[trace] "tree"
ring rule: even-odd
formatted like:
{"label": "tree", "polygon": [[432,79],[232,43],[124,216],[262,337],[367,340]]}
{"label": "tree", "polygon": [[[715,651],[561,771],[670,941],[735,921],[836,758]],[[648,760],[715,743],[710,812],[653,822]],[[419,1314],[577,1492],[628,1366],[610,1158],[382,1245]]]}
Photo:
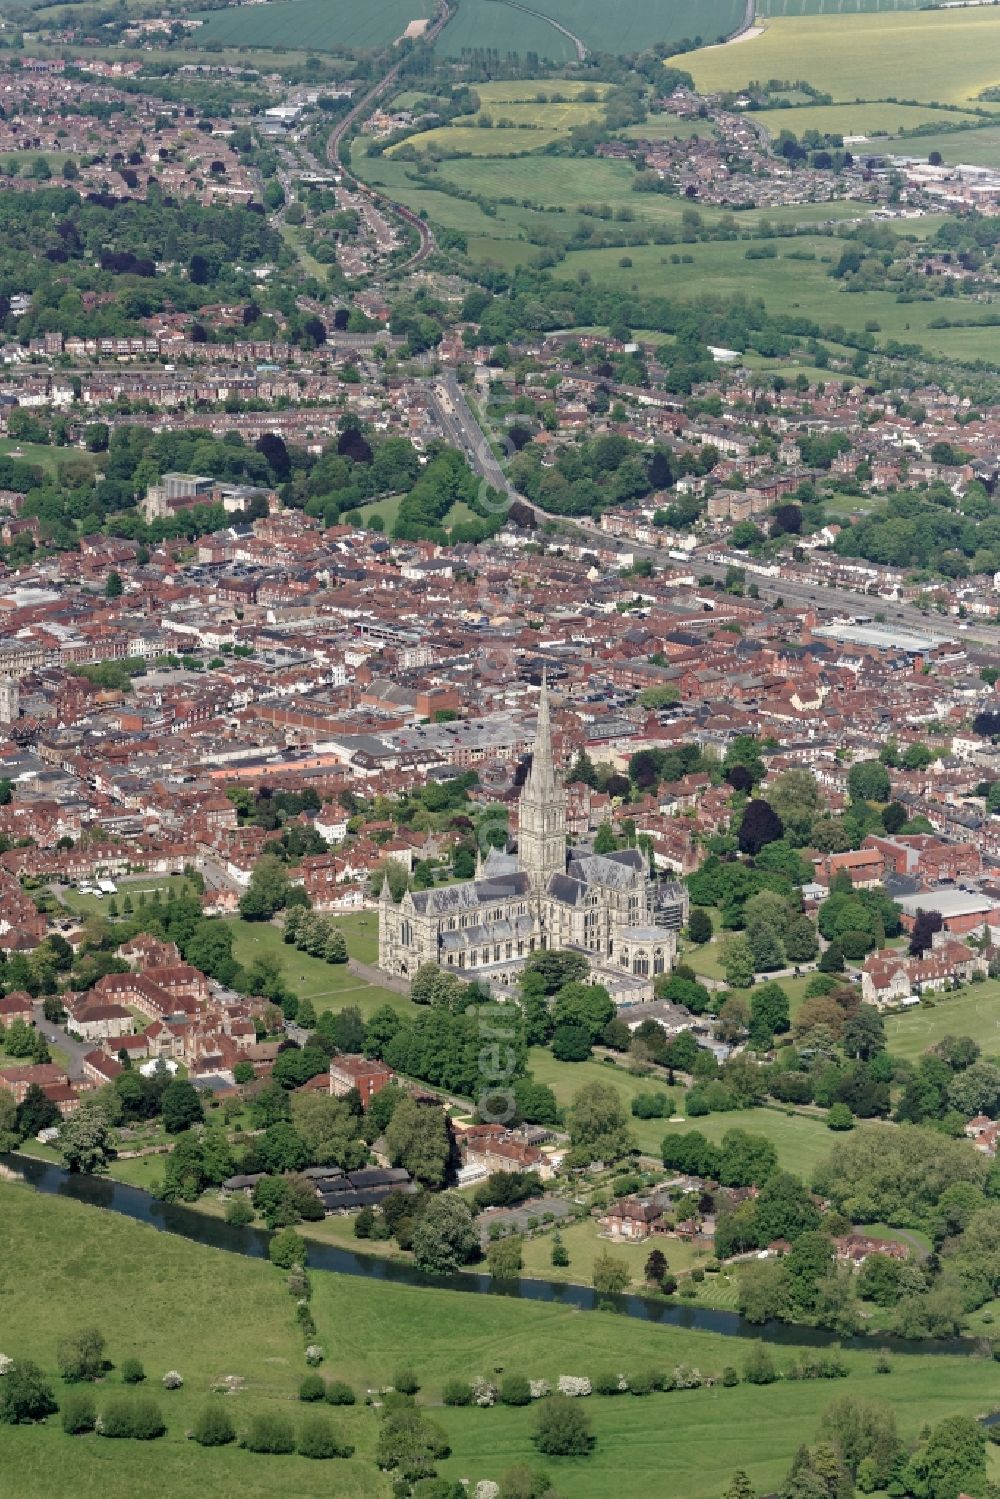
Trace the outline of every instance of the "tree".
{"label": "tree", "polygon": [[61,1116],[57,1107],[42,1091],[37,1083],[31,1083],[17,1109],[17,1130],[21,1139],[33,1138],[43,1130],[61,1124]]}
{"label": "tree", "polygon": [[81,1383],[98,1379],[104,1372],[105,1339],[97,1328],[91,1326],[59,1340],[56,1352],[57,1363],[61,1377],[68,1383]]}
{"label": "tree", "polygon": [[293,1092],[290,1100],[294,1130],[308,1150],[310,1161],[318,1165],[337,1164],[347,1171],[362,1166],[367,1152],[358,1130],[359,1120],[344,1100],[319,1092]]}
{"label": "tree", "polygon": [[562,1395],[549,1395],[539,1402],[535,1417],[535,1427],[532,1438],[539,1451],[549,1456],[588,1456],[595,1445],[588,1415],[578,1400]]}
{"label": "tree", "polygon": [[658,1286],[661,1284],[668,1269],[668,1261],[661,1250],[654,1248],[647,1257],[644,1268],[644,1277],[647,1283]]}
{"label": "tree", "polygon": [[750,1042],[757,1050],[764,1050],[770,1047],[776,1034],[784,1034],[790,1029],[790,1007],[787,993],[775,982],[770,982],[756,987],[751,998],[750,1011]]}
{"label": "tree", "polygon": [[305,1458],[320,1460],[342,1457],[350,1457],[353,1453],[353,1446],[343,1443],[338,1437],[331,1422],[324,1415],[312,1415],[301,1427],[297,1443],[297,1452]]}
{"label": "tree", "polygon": [[20,1141],[17,1119],[18,1115],[18,1108],[12,1092],[7,1088],[0,1086],[0,1154],[14,1150]]}
{"label": "tree", "polygon": [[783,1237],[794,1243],[802,1233],[813,1230],[819,1222],[819,1215],[806,1189],[798,1178],[788,1172],[777,1172],[769,1178],[759,1192],[756,1204],[757,1219],[761,1240],[764,1245]]}
{"label": "tree", "polygon": [[164,1090],[162,1101],[162,1111],[164,1127],[167,1133],[174,1134],[179,1133],[204,1120],[203,1111],[200,1097],[192,1084],[184,1079],[173,1079]]}
{"label": "tree", "polygon": [[952,1416],[944,1419],[935,1427],[927,1441],[914,1455],[907,1468],[904,1479],[910,1492],[920,1495],[922,1499],[957,1499],[961,1493],[980,1493],[986,1474],[986,1433],[971,1417]]}
{"label": "tree", "polygon": [[790,963],[813,962],[818,952],[818,941],[815,928],[811,920],[803,914],[791,922],[784,936],[785,955]]}
{"label": "tree", "polygon": [[105,1170],[116,1154],[106,1112],[100,1103],[84,1100],[75,1114],[63,1121],[59,1133],[59,1147],[64,1163],[71,1172],[97,1174]]}
{"label": "tree", "polygon": [[865,801],[886,803],[890,800],[891,790],[889,772],[879,760],[868,760],[855,763],[850,769],[848,777],[848,786],[851,798],[856,802]]}
{"label": "tree", "polygon": [[76,1435],[94,1430],[96,1422],[96,1408],[91,1391],[75,1390],[67,1393],[63,1398],[60,1409],[60,1421],[64,1432],[69,1435]]}
{"label": "tree", "polygon": [[581,1026],[573,1024],[563,1024],[556,1027],[551,1039],[551,1051],[556,1060],[562,1062],[582,1062],[588,1060],[592,1053],[592,1042],[589,1032]]}
{"label": "tree", "polygon": [[892,1477],[901,1449],[894,1415],[891,1408],[881,1403],[854,1396],[845,1396],[827,1407],[820,1424],[820,1434],[834,1445],[851,1474],[855,1479],[863,1462],[870,1462],[869,1471],[875,1479],[874,1488],[885,1488]]}
{"label": "tree", "polygon": [[745,808],[737,836],[740,849],[744,854],[757,855],[767,844],[780,840],[784,832],[784,826],[781,819],[768,802],[762,799],[750,800]]}
{"label": "tree", "polygon": [[119,598],[122,594],[123,590],[123,583],[120,574],[116,571],[110,571],[107,577],[105,587],[105,595],[108,600]]}
{"label": "tree", "polygon": [[25,1424],[43,1420],[58,1409],[51,1389],[38,1366],[29,1360],[18,1360],[0,1380],[0,1424],[8,1425]]}
{"label": "tree", "polygon": [[627,1153],[633,1146],[620,1094],[612,1085],[597,1081],[586,1085],[575,1093],[568,1112],[567,1121],[572,1147],[582,1156],[592,1161],[600,1159],[613,1160]]}
{"label": "tree", "polygon": [[740,1469],[735,1471],[731,1480],[723,1494],[722,1499],[757,1499],[756,1493],[745,1471]]}
{"label": "tree", "polygon": [[840,1132],[851,1130],[854,1126],[854,1117],[848,1105],[842,1102],[835,1102],[828,1111],[826,1122],[828,1127],[831,1131]]}
{"label": "tree", "polygon": [[502,1281],[510,1281],[518,1279],[523,1264],[522,1251],[522,1241],[519,1235],[510,1235],[491,1244],[487,1252],[488,1271],[492,1279]]}
{"label": "tree", "polygon": [[415,1407],[408,1405],[392,1405],[387,1408],[380,1421],[375,1460],[379,1468],[387,1472],[397,1472],[408,1485],[420,1479],[435,1476],[435,1462],[448,1456],[450,1449],[447,1436],[441,1426],[429,1420]]}
{"label": "tree", "polygon": [[909,952],[912,956],[921,957],[931,948],[934,935],[942,930],[944,925],[942,912],[918,908],[910,935]]}
{"label": "tree", "polygon": [[268,920],[287,904],[291,888],[285,865],[275,855],[264,855],[254,867],[249,884],[240,901],[240,915],[247,920]]}
{"label": "tree", "polygon": [[595,1291],[601,1296],[620,1295],[627,1291],[631,1278],[627,1261],[612,1256],[606,1249],[594,1259],[592,1278]]}
{"label": "tree", "polygon": [[772,1384],[777,1378],[777,1372],[770,1354],[762,1342],[756,1342],[752,1346],[744,1363],[743,1378],[748,1383],[758,1385]]}
{"label": "tree", "polygon": [[815,778],[809,770],[802,768],[792,768],[781,773],[768,788],[768,801],[789,834],[796,840],[806,840],[815,817],[822,809],[822,801]]}
{"label": "tree", "polygon": [[711,940],[713,935],[713,926],[711,918],[707,911],[699,907],[693,907],[690,911],[688,923],[688,935],[690,940],[697,945],[703,945]]}
{"label": "tree", "polygon": [[557,1027],[564,1024],[581,1027],[588,1033],[591,1041],[596,1043],[604,1027],[615,1015],[615,1006],[606,989],[598,984],[573,982],[565,985],[558,991],[552,1003],[551,1014]]}
{"label": "tree", "polygon": [[734,988],[745,989],[752,987],[755,971],[754,955],[745,937],[730,936],[723,941],[720,955],[727,982]]}
{"label": "tree", "polygon": [[471,1258],[478,1246],[478,1237],[468,1205],[459,1197],[445,1195],[431,1199],[415,1224],[413,1230],[413,1251],[417,1267],[434,1274],[449,1273],[458,1269]]}
{"label": "tree", "polygon": [[764,922],[757,921],[747,925],[745,941],[751,952],[755,971],[762,972],[774,971],[784,966],[785,956],[783,945],[780,937],[773,927]]}
{"label": "tree", "polygon": [[436,1103],[425,1103],[406,1097],[398,1103],[386,1127],[385,1136],[391,1161],[394,1166],[402,1166],[426,1186],[440,1187],[445,1181],[450,1153],[450,1140],[445,1112]]}

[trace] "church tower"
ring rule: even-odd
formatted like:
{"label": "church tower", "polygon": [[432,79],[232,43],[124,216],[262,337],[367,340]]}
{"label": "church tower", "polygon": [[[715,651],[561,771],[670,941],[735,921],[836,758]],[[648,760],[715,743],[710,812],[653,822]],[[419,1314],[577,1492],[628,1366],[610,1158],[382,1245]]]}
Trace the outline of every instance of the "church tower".
{"label": "church tower", "polygon": [[0,683],[0,724],[8,725],[17,722],[20,713],[19,692],[19,684],[17,680],[11,679],[2,679]]}
{"label": "church tower", "polygon": [[529,876],[534,890],[542,888],[553,871],[564,872],[566,865],[566,795],[557,778],[553,763],[547,680],[543,671],[538,713],[536,736],[531,765],[521,794],[519,806],[518,859],[520,869]]}

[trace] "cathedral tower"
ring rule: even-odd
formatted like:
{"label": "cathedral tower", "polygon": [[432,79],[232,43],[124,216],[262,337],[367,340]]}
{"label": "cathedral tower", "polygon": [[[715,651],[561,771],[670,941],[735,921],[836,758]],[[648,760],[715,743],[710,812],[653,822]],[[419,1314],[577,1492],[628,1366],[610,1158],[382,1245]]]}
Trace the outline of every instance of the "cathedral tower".
{"label": "cathedral tower", "polygon": [[534,889],[542,889],[551,873],[566,871],[566,795],[557,778],[553,763],[547,681],[544,671],[539,702],[536,736],[531,765],[521,794],[519,806],[518,859],[520,869],[529,876]]}

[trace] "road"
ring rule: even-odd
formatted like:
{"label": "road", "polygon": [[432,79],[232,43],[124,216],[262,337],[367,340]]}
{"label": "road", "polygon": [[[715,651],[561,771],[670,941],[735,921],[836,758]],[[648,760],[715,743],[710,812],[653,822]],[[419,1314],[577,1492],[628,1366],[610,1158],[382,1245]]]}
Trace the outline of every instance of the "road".
{"label": "road", "polygon": [[45,1019],[42,1008],[42,1001],[35,1004],[35,1024],[38,1031],[50,1045],[59,1049],[67,1058],[67,1070],[72,1081],[77,1082],[84,1080],[86,1076],[83,1065],[83,1057],[94,1048],[93,1044],[84,1042],[71,1037],[59,1026]]}
{"label": "road", "polygon": [[[991,661],[1000,653],[1000,628],[976,622],[965,622],[961,630],[952,618],[925,613],[911,604],[901,603],[876,595],[754,574],[748,579],[756,585],[761,599],[802,607],[812,607],[827,614],[880,616],[880,625],[961,640],[975,660],[978,648],[988,653]],[[512,500],[521,498],[504,474],[454,374],[448,372],[427,385],[429,399],[446,436],[465,453],[472,469]],[[625,555],[665,562],[664,549],[619,541],[601,531],[599,523],[590,517],[568,518],[542,510],[535,501],[523,501],[539,514],[576,530],[579,534]],[[698,575],[724,581],[728,567],[697,554],[691,558],[691,567]]]}

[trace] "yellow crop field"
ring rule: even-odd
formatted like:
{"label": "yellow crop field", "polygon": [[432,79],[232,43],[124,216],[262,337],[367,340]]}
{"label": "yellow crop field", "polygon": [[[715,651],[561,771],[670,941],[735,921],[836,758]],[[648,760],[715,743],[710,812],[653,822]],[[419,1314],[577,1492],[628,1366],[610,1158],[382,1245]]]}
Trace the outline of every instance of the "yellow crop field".
{"label": "yellow crop field", "polygon": [[[412,137],[405,143],[421,150],[435,148],[481,156],[505,156],[540,149],[565,136],[574,128],[601,121],[604,109],[600,98],[606,91],[605,86],[558,80],[555,87],[542,81],[525,81],[476,84],[475,91],[481,101],[479,114],[461,116],[449,125],[437,127]],[[478,123],[484,118],[491,122],[488,127]],[[389,156],[400,150],[398,146],[390,149]]]}
{"label": "yellow crop field", "polygon": [[1000,85],[1000,9],[990,6],[970,9],[826,15],[766,20],[760,34],[739,44],[706,48],[673,60],[691,74],[699,91],[737,90],[751,81],[776,78],[805,80],[841,101],[884,98],[888,92],[912,99],[959,105],[975,102],[984,90]]}

